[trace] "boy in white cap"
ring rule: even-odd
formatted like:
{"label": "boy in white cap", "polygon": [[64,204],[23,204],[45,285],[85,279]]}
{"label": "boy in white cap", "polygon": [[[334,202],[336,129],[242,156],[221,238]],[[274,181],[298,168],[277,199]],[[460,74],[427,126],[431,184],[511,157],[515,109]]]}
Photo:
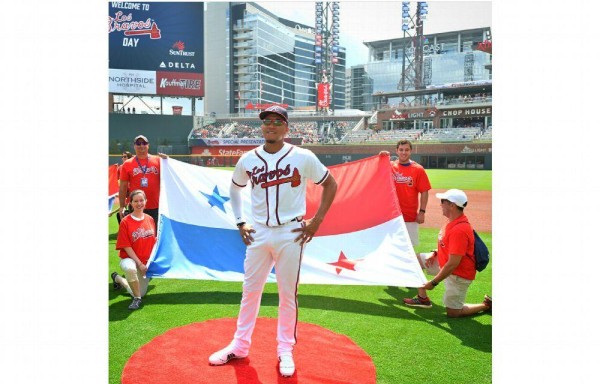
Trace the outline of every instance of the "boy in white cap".
{"label": "boy in white cap", "polygon": [[[435,276],[422,287],[426,290],[434,289],[443,280],[446,288],[443,299],[448,317],[464,317],[492,309],[492,298],[486,295],[482,304],[465,304],[466,295],[470,285],[475,278],[476,272],[474,250],[474,236],[472,227],[463,211],[467,204],[467,196],[462,190],[451,189],[443,193],[437,193],[436,197],[440,199],[443,214],[450,221],[439,232],[437,250],[422,259],[428,273]],[[404,299],[404,303],[410,306],[430,307],[431,303],[428,297],[422,297],[418,295],[413,298]]]}

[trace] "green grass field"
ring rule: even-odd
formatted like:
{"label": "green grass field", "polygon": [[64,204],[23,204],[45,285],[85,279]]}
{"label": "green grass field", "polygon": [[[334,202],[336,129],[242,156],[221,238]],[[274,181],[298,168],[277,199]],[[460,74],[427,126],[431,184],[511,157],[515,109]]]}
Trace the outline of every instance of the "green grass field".
{"label": "green grass field", "polygon": [[[444,289],[442,285],[429,293],[435,305],[430,309],[414,309],[401,304],[402,298],[415,295],[416,290],[396,287],[301,285],[299,289],[299,321],[316,324],[351,338],[372,357],[376,367],[378,383],[492,383],[492,315],[486,314],[460,319],[448,319],[441,304]],[[117,222],[114,217],[109,219],[109,268],[107,272],[107,289],[109,293],[109,383],[119,384],[124,365],[134,352],[155,337],[172,328],[209,319],[237,316],[241,294],[241,283],[189,280],[153,279],[142,309],[133,312],[126,309],[131,300],[127,294],[113,291],[110,276],[111,271],[121,272],[118,265],[119,259],[115,247]],[[440,175],[429,174],[434,188],[451,188],[440,184],[451,179],[452,188],[469,189],[468,185],[485,185],[486,176],[489,185],[492,177],[483,175],[483,171],[439,171]],[[492,262],[485,271],[478,274],[468,293],[467,302],[481,302],[485,293],[492,295]],[[276,318],[278,301],[276,284],[266,284],[259,316]],[[424,252],[435,248],[438,230],[422,228],[417,252]],[[492,253],[492,233],[480,234]],[[460,183],[452,179],[454,175],[443,175],[444,172],[461,172]]]}
{"label": "green grass field", "polygon": [[433,189],[450,189],[455,188],[465,190],[488,191],[492,191],[492,171],[486,170],[454,170],[432,169],[427,169],[426,171]]}

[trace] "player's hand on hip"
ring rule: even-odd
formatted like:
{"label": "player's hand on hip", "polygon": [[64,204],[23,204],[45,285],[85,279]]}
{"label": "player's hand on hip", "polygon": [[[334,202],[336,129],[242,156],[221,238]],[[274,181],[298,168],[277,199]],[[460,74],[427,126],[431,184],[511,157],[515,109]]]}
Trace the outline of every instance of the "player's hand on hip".
{"label": "player's hand on hip", "polygon": [[311,241],[314,235],[318,229],[320,225],[321,221],[314,218],[302,221],[302,227],[300,228],[293,229],[292,232],[301,232],[298,237],[293,241],[297,242],[300,241],[301,246]]}
{"label": "player's hand on hip", "polygon": [[241,236],[243,241],[246,245],[250,245],[254,240],[252,233],[256,233],[256,230],[252,228],[252,226],[248,224],[244,224],[239,228],[240,236]]}

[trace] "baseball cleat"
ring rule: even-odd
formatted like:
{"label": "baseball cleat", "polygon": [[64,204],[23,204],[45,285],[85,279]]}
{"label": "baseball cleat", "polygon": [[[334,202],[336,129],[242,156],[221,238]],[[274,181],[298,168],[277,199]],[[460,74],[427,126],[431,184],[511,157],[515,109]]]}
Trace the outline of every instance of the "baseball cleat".
{"label": "baseball cleat", "polygon": [[406,305],[415,307],[430,308],[432,307],[432,304],[429,298],[421,298],[420,296],[416,295],[415,297],[411,298],[407,298],[403,299],[403,301]]}
{"label": "baseball cleat", "polygon": [[294,375],[295,370],[295,366],[293,358],[291,354],[287,354],[279,356],[279,369],[281,376],[286,377],[290,377]]}
{"label": "baseball cleat", "polygon": [[111,276],[113,283],[113,289],[115,290],[119,290],[123,288],[121,284],[117,282],[116,283],[116,278],[118,275],[118,273],[117,272],[113,272],[111,275]]}
{"label": "baseball cleat", "polygon": [[133,298],[132,302],[131,303],[128,307],[128,309],[132,310],[136,310],[140,308],[142,305],[142,299],[140,298]]}
{"label": "baseball cleat", "polygon": [[233,350],[233,347],[230,345],[214,353],[209,357],[209,364],[212,365],[216,365],[216,366],[225,364],[233,359],[245,358],[247,355],[236,354]]}

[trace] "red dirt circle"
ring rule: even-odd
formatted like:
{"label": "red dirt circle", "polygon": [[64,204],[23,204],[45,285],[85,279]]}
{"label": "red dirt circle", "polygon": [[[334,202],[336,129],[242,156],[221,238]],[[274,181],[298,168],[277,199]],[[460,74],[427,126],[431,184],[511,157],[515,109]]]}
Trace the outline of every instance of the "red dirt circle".
{"label": "red dirt circle", "polygon": [[125,365],[121,380],[122,384],[156,384],[175,383],[179,384],[222,383],[254,384],[263,383],[341,384],[346,383],[376,384],[375,367],[369,355],[346,336],[338,334],[316,325],[299,322],[297,330],[298,342],[294,350],[296,372],[290,379],[279,376],[276,346],[277,319],[267,318],[258,318],[254,332],[250,354],[247,358],[233,360],[223,366],[210,366],[207,358],[214,352],[226,346],[232,339],[236,326],[236,318],[227,318],[204,321],[172,329],[156,337],[136,351]]}

